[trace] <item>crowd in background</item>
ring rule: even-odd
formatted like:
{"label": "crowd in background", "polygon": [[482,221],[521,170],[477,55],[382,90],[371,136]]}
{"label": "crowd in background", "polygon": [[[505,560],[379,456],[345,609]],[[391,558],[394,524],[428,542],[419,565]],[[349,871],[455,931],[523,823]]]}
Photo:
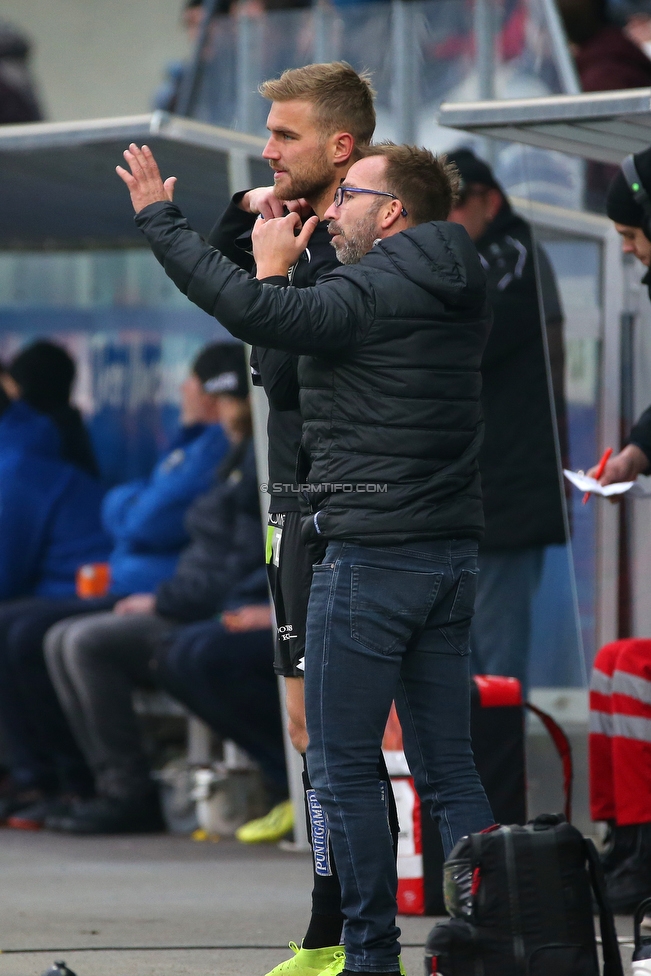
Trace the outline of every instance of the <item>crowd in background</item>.
{"label": "crowd in background", "polygon": [[[19,353],[0,376],[0,718],[6,774],[0,789],[0,821],[27,829],[47,827],[79,834],[163,829],[159,796],[133,703],[133,689],[167,689],[219,735],[240,745],[259,765],[271,807],[286,799],[287,787],[276,681],[273,673],[271,630],[245,356],[241,344],[211,344],[198,355],[181,389],[181,412],[178,433],[149,477],[102,492],[93,451],[78,411],[69,402],[76,367],[65,349],[41,339]],[[90,570],[103,581],[90,595],[82,582]]]}

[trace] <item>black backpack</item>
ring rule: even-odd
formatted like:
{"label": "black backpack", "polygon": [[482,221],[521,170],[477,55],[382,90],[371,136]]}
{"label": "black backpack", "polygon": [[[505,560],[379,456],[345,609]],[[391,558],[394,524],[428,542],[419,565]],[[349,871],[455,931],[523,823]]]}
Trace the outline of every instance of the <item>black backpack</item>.
{"label": "black backpack", "polygon": [[425,976],[600,976],[592,910],[591,886],[599,905],[605,976],[624,976],[613,916],[606,902],[602,872],[595,846],[560,815],[542,815],[525,826],[500,826],[460,839],[444,866],[444,896],[451,920],[435,926],[426,940]]}

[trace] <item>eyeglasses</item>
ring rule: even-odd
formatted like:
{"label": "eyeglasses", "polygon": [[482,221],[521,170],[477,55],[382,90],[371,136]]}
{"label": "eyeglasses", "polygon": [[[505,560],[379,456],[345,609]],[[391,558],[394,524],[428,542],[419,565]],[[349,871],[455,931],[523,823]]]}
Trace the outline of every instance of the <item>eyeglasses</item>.
{"label": "eyeglasses", "polygon": [[[396,195],[388,191],[384,191],[346,186],[338,186],[335,192],[334,199],[334,205],[339,209],[344,203],[345,194],[350,193],[356,193],[386,196],[396,200],[400,199]],[[407,217],[408,213],[404,207],[402,207],[400,216]]]}

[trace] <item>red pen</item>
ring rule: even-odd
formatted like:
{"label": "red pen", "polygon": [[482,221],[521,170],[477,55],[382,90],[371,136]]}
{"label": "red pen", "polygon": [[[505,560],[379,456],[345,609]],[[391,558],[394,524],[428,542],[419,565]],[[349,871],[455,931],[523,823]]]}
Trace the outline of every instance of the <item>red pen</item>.
{"label": "red pen", "polygon": [[[598,481],[603,474],[608,461],[613,452],[613,449],[609,447],[605,451],[599,463],[594,479]],[[588,502],[591,493],[588,490],[583,497],[582,504],[584,505]]]}

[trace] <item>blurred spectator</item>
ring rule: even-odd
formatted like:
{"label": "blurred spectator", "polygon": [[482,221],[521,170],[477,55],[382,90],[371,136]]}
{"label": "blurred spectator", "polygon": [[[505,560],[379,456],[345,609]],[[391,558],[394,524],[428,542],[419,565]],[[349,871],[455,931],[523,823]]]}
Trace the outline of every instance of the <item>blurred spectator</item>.
{"label": "blurred spectator", "polygon": [[[132,688],[154,686],[153,658],[161,665],[162,681],[216,728],[232,736],[258,760],[270,786],[272,803],[286,795],[284,756],[277,687],[272,668],[272,644],[268,606],[264,612],[262,631],[257,607],[267,599],[258,485],[252,438],[247,376],[243,356],[236,383],[223,393],[224,425],[232,446],[212,490],[196,501],[187,517],[192,540],[181,557],[175,575],[157,587],[156,593],[140,594],[119,602],[110,614],[62,622],[46,636],[46,654],[51,676],[78,742],[95,775],[97,798],[45,819],[46,826],[75,833],[109,833],[159,830],[162,826],[158,794],[151,777],[132,703]],[[244,632],[236,633],[239,614],[225,614],[219,624],[213,620],[219,614],[245,607]]]}
{"label": "blurred spectator", "polygon": [[49,418],[38,413],[22,400],[13,402],[0,390],[0,602],[32,594],[50,597],[61,597],[74,593],[76,569],[82,563],[106,559],[110,543],[102,528],[100,514],[102,489],[96,480],[61,460],[60,434]]}
{"label": "blurred spectator", "polygon": [[[72,738],[45,669],[42,653],[43,636],[52,624],[71,615],[111,609],[118,599],[133,592],[151,590],[174,573],[181,549],[190,539],[183,520],[190,504],[211,486],[215,469],[224,456],[228,443],[220,424],[220,397],[209,391],[220,378],[233,376],[231,365],[244,357],[241,345],[230,343],[209,345],[198,356],[182,388],[181,427],[176,441],[149,478],[113,488],[104,500],[102,520],[115,545],[109,557],[111,588],[108,595],[87,601],[74,596],[74,572],[79,564],[108,558],[107,548],[100,553],[71,551],[69,559],[70,584],[65,591],[46,591],[48,597],[63,593],[59,598],[20,600],[0,605],[0,714],[13,778],[0,802],[0,822],[37,793],[78,792],[85,763]],[[58,435],[50,420],[19,400],[12,404],[10,415],[26,413],[53,434],[58,451]],[[12,578],[19,578],[15,569],[11,568]],[[29,547],[22,544],[22,557]]]}
{"label": "blurred spectator", "polygon": [[[607,0],[558,0],[558,5],[572,49],[583,90],[587,92],[638,88],[651,86],[651,61],[639,44],[608,19]],[[607,189],[616,172],[616,167],[603,163],[589,162],[586,169],[586,204],[589,209],[598,212],[604,212]]]}
{"label": "blurred spectator", "polygon": [[65,349],[46,340],[37,340],[16,355],[0,379],[7,395],[12,399],[22,399],[34,409],[49,416],[57,426],[61,440],[61,457],[97,478],[99,471],[88,433],[78,409],[69,403],[76,372],[75,363]]}
{"label": "blurred spectator", "polygon": [[651,86],[651,62],[637,44],[632,41],[619,27],[609,21],[606,0],[558,0],[558,5],[575,58],[583,91],[615,90]]}
{"label": "blurred spectator", "polygon": [[0,22],[0,124],[8,124],[38,121],[42,118],[28,64],[30,49],[29,41],[15,28],[4,22]]}
{"label": "blurred spectator", "polygon": [[458,167],[462,180],[461,199],[448,218],[463,225],[475,243],[488,278],[488,294],[495,316],[482,362],[482,404],[486,431],[479,458],[486,525],[485,536],[479,552],[479,580],[471,637],[473,670],[477,673],[517,676],[526,695],[532,600],[540,581],[546,545],[566,542],[552,408],[547,374],[545,340],[541,327],[536,265],[540,268],[546,331],[560,433],[564,431],[562,313],[553,273],[542,248],[535,255],[530,225],[515,214],[489,167],[468,149],[458,149],[447,156]]}
{"label": "blurred spectator", "polygon": [[[188,61],[177,60],[169,63],[166,69],[165,79],[156,92],[152,101],[153,108],[173,113],[177,110],[179,95],[186,77],[189,65]],[[186,0],[183,6],[181,17],[188,39],[193,49],[197,44],[206,7],[212,0]],[[218,0],[213,12],[215,16],[227,14],[231,5],[232,0]]]}

